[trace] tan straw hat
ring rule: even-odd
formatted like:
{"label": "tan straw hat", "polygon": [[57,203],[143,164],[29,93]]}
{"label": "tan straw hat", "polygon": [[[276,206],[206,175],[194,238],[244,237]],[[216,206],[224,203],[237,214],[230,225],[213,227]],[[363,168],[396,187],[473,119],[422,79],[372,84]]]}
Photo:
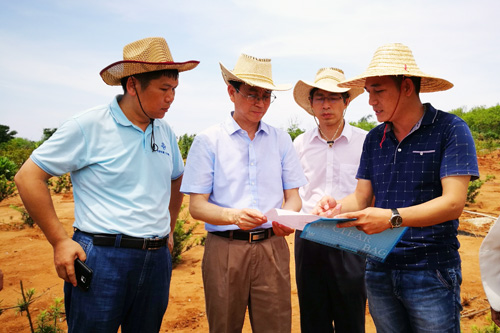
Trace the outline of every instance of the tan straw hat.
{"label": "tan straw hat", "polygon": [[310,96],[310,91],[314,88],[316,88],[335,93],[340,93],[349,92],[350,102],[359,95],[363,93],[364,89],[359,87],[347,88],[341,88],[337,85],[342,81],[345,80],[344,72],[340,69],[334,68],[321,68],[316,75],[314,83],[300,80],[295,85],[293,94],[296,103],[309,113],[314,116],[309,98]]}
{"label": "tan straw hat", "polygon": [[421,85],[420,92],[433,92],[447,90],[453,87],[453,84],[446,80],[423,73],[418,67],[415,61],[411,50],[405,45],[398,43],[394,43],[381,46],[377,49],[367,70],[362,74],[351,79],[342,82],[339,86],[347,88],[354,87],[364,87],[366,78],[368,77],[401,75],[419,77],[421,78]]}
{"label": "tan straw hat", "polygon": [[236,81],[243,82],[249,85],[271,90],[283,91],[291,89],[292,85],[286,84],[275,85],[272,79],[271,63],[271,59],[259,59],[245,54],[241,54],[237,61],[233,71],[229,71],[221,62],[220,65],[224,81],[229,85],[229,81]]}
{"label": "tan straw hat", "polygon": [[102,70],[100,74],[105,83],[109,85],[119,85],[122,78],[137,74],[150,72],[169,69],[176,69],[180,72],[194,69],[200,61],[174,62],[167,43],[164,38],[158,37],[151,37],[136,41],[125,46],[123,50],[123,60],[113,63]]}

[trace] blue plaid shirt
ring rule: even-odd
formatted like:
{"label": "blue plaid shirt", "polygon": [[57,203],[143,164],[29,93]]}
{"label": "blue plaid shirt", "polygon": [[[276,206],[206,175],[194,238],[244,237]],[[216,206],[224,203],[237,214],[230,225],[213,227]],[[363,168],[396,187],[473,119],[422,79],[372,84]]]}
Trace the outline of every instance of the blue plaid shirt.
{"label": "blue plaid shirt", "polygon": [[[471,180],[479,178],[479,173],[474,142],[467,124],[457,116],[434,109],[430,104],[424,104],[425,113],[409,134],[399,143],[388,123],[386,134],[384,139],[384,129],[387,124],[382,124],[370,131],[366,138],[357,177],[371,181],[375,197],[375,207],[384,208],[399,208],[417,205],[431,200],[442,195],[441,178],[452,176],[471,175]],[[386,259],[384,266],[394,269],[431,269],[456,266],[461,263],[458,249],[460,245],[457,238],[458,218],[428,227],[410,227],[400,241]]]}

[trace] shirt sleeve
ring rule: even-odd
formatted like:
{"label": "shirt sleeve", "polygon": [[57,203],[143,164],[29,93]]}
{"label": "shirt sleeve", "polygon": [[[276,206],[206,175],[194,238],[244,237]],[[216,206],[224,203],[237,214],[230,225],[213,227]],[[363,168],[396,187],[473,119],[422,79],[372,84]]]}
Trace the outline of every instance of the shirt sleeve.
{"label": "shirt sleeve", "polygon": [[186,194],[195,193],[205,194],[212,193],[214,177],[214,153],[212,149],[209,149],[209,145],[207,139],[204,135],[197,135],[194,139],[193,143],[189,151],[187,159],[181,187],[181,192]]}
{"label": "shirt sleeve", "polygon": [[304,174],[302,166],[299,159],[296,151],[293,146],[291,139],[288,133],[284,132],[284,135],[281,135],[281,142],[280,147],[284,147],[282,155],[282,170],[283,174],[282,178],[283,184],[283,189],[286,190],[300,187],[308,183]]}
{"label": "shirt sleeve", "polygon": [[456,117],[450,126],[447,135],[447,139],[440,170],[440,177],[442,178],[450,176],[471,175],[471,180],[479,179],[479,174],[478,167],[475,144],[471,133],[466,123],[462,120]]}
{"label": "shirt sleeve", "polygon": [[31,159],[43,170],[53,176],[59,176],[79,169],[85,166],[88,160],[87,145],[87,141],[81,128],[76,120],[70,119],[61,125],[53,135],[31,154]]}
{"label": "shirt sleeve", "polygon": [[173,167],[171,179],[174,180],[179,178],[184,172],[184,162],[178,144],[175,134],[171,129],[170,132],[170,140],[172,155],[172,159]]}

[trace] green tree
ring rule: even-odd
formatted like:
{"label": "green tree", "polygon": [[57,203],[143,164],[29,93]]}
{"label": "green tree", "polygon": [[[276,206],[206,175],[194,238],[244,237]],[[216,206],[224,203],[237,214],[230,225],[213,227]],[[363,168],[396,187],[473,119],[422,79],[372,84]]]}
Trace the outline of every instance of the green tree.
{"label": "green tree", "polygon": [[296,137],[305,132],[305,130],[300,128],[299,129],[298,122],[296,119],[289,121],[289,125],[286,131],[290,136],[292,140],[293,141],[294,141]]}
{"label": "green tree", "polygon": [[498,105],[487,108],[483,106],[473,108],[468,112],[465,107],[452,110],[450,113],[457,115],[465,121],[469,127],[471,131],[478,151],[485,150],[490,151],[499,147],[500,145],[500,105]]}
{"label": "green tree", "polygon": [[23,163],[28,159],[34,149],[38,146],[37,143],[23,138],[14,138],[9,141],[1,143],[0,146],[0,156],[4,156],[17,165],[17,168],[20,168]]}
{"label": "green tree", "polygon": [[57,128],[44,128],[43,131],[43,135],[41,140],[40,143],[42,143],[49,139],[52,135],[56,132]]}
{"label": "green tree", "polygon": [[371,121],[372,115],[368,115],[361,118],[361,119],[356,122],[349,122],[350,125],[369,131],[378,125],[378,123],[374,121]]}
{"label": "green tree", "polygon": [[194,134],[191,135],[185,134],[181,136],[180,136],[178,140],[178,145],[183,159],[186,159],[190,148],[193,142],[196,135]]}
{"label": "green tree", "polygon": [[17,131],[10,131],[10,127],[6,125],[1,125],[0,123],[0,143],[7,142],[14,138],[17,133]]}

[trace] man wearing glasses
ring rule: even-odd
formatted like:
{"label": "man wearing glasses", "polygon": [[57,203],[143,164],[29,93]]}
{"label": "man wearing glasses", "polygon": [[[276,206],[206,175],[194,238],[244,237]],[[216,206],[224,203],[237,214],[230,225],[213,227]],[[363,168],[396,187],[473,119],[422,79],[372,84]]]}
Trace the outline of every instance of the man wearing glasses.
{"label": "man wearing glasses", "polygon": [[[345,79],[343,71],[336,68],[323,68],[318,71],[314,82],[298,81],[294,89],[294,98],[298,105],[315,118],[317,126],[296,138],[294,144],[309,184],[300,188],[299,193],[303,202],[302,212],[310,214],[320,197],[327,195],[335,197],[343,197],[355,190],[357,182],[356,176],[364,140],[368,132],[352,126],[345,122],[344,116],[350,102],[363,92],[363,88],[341,88],[337,85]],[[297,231],[295,235],[295,256],[297,289],[300,308],[301,332],[365,332],[366,291],[364,278],[365,272],[365,260],[361,256],[300,238],[301,232]]]}
{"label": "man wearing glasses", "polygon": [[296,211],[301,210],[301,201],[297,189],[307,183],[289,135],[261,121],[274,98],[272,90],[289,90],[290,85],[275,85],[272,79],[270,60],[241,55],[233,71],[229,71],[221,64],[222,73],[230,99],[234,104],[234,110],[225,122],[207,129],[196,136],[188,156],[181,191],[190,195],[190,212],[193,218],[204,221],[208,232],[202,266],[207,315],[210,332],[237,332],[242,330],[247,306],[253,331],[258,332],[291,332],[291,292],[289,266],[290,255],[285,236],[289,235],[293,230],[268,220],[263,213],[275,207]]}

